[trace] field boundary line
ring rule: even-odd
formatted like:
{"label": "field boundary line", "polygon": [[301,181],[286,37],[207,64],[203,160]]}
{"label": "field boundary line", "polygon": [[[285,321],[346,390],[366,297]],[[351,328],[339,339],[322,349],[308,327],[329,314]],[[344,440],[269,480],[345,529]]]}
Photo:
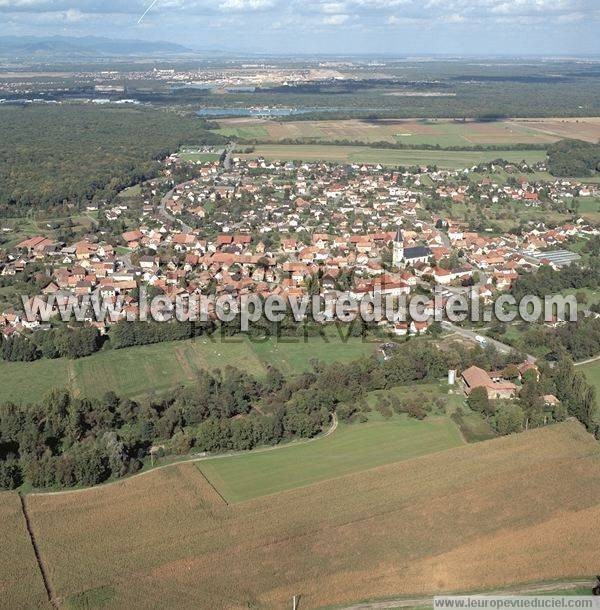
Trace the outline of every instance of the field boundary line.
{"label": "field boundary line", "polygon": [[332,424],[326,432],[315,437],[298,441],[267,447],[250,450],[246,450],[213,455],[205,455],[177,461],[152,468],[128,477],[124,477],[98,485],[88,487],[48,492],[43,491],[33,492],[26,495],[30,496],[52,496],[72,494],[97,490],[101,490],[109,486],[133,480],[134,479],[164,469],[184,464],[195,463],[208,460],[221,459],[264,453],[307,444],[322,440],[332,435],[338,428],[338,423],[337,413],[332,413]]}
{"label": "field boundary line", "polygon": [[60,604],[52,586],[48,573],[42,558],[41,554],[33,529],[30,517],[28,513],[25,496],[19,492],[18,494],[25,523],[25,524],[32,546],[36,560],[50,604],[55,608],[59,608]]}
{"label": "field boundary line", "polygon": [[201,468],[197,467],[197,469],[200,474],[209,486],[217,495],[223,502],[226,506],[230,506],[228,501],[211,482]]}

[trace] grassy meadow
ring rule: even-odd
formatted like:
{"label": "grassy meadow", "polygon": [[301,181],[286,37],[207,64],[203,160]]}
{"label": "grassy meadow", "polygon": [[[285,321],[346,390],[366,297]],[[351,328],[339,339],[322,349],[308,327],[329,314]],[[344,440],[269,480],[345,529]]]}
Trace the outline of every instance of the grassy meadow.
{"label": "grassy meadow", "polygon": [[507,151],[498,150],[490,151],[451,151],[379,149],[362,146],[308,145],[260,144],[255,147],[254,152],[239,156],[252,159],[260,157],[272,160],[315,161],[325,161],[345,163],[360,163],[379,164],[387,166],[436,165],[443,168],[456,169],[473,166],[479,163],[501,158],[516,163],[524,160],[530,163],[544,160],[546,156],[544,151],[537,150]]}
{"label": "grassy meadow", "polygon": [[174,387],[192,384],[200,371],[233,366],[257,376],[264,376],[268,365],[277,366],[286,376],[310,369],[310,360],[316,358],[326,362],[354,360],[362,355],[374,353],[378,343],[351,338],[344,342],[336,333],[330,333],[327,338],[313,337],[306,340],[293,338],[254,340],[241,336],[229,337],[223,342],[202,337],[187,341],[169,342],[123,349],[101,351],[89,357],[75,360],[61,359],[50,360],[44,359],[29,363],[21,362],[0,362],[0,402],[35,402],[52,388],[69,388],[79,396],[101,396],[110,389],[120,395],[134,398],[149,393],[162,393]]}
{"label": "grassy meadow", "polygon": [[341,424],[333,435],[306,443],[289,445],[276,450],[257,452],[252,452],[246,455],[202,461],[197,465],[215,488],[230,502],[238,502],[303,486],[397,461],[413,458],[458,446],[464,442],[455,424],[447,416],[429,417],[422,421],[396,415],[386,421],[378,413],[371,413],[367,423]]}
{"label": "grassy meadow", "polygon": [[587,378],[588,382],[594,386],[596,390],[596,395],[600,397],[600,360],[599,360],[576,367],[577,369],[585,373]]}
{"label": "grassy meadow", "polygon": [[[301,595],[302,607],[308,610],[360,600],[453,591],[483,590],[532,582],[571,579],[590,574],[598,558],[597,542],[589,527],[600,519],[600,446],[577,422],[566,423],[380,466],[283,492],[227,505],[216,493],[195,463],[179,464],[99,488],[54,495],[28,495],[29,512],[53,587],[66,607],[86,607],[125,608],[180,607],[182,598],[187,606],[226,610],[286,608],[293,595]],[[345,454],[351,460],[352,445]],[[309,446],[316,451],[319,441]]]}
{"label": "grassy meadow", "polygon": [[193,162],[209,162],[218,161],[222,153],[216,152],[205,152],[198,150],[187,148],[183,148],[179,154],[180,158],[184,161]]}
{"label": "grassy meadow", "polygon": [[33,236],[42,235],[54,240],[59,236],[61,228],[69,225],[72,230],[79,234],[83,234],[90,231],[98,219],[98,211],[90,211],[80,214],[75,214],[71,216],[59,217],[52,216],[44,217],[44,212],[42,211],[34,216],[1,219],[0,227],[2,231],[0,235],[1,239],[0,243],[2,247],[8,249],[12,248],[22,241]]}

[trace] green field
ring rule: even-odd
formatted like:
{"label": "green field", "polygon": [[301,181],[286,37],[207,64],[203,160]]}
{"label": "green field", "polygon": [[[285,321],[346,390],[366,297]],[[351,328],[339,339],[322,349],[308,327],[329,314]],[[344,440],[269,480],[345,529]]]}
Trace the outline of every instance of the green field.
{"label": "green field", "polygon": [[299,339],[294,344],[290,338],[278,342],[270,338],[258,343],[241,336],[229,337],[226,343],[202,337],[193,340],[155,344],[118,350],[105,350],[86,358],[75,360],[60,359],[29,362],[0,362],[0,401],[35,402],[52,388],[69,388],[78,395],[100,396],[110,390],[127,397],[139,397],[150,392],[163,392],[174,387],[193,383],[199,371],[234,366],[256,376],[265,375],[267,365],[277,366],[286,376],[309,369],[311,359],[320,359],[326,362],[354,360],[361,355],[373,353],[378,344],[352,337],[345,343],[333,332],[326,340],[320,337],[312,337],[306,343]]}
{"label": "green field", "polygon": [[0,234],[0,243],[1,247],[8,250],[27,238],[37,235],[42,235],[52,239],[59,238],[60,228],[69,223],[76,235],[82,235],[88,232],[98,217],[98,211],[92,211],[65,217],[44,217],[44,212],[39,212],[36,216],[1,219],[0,227],[10,229]]}
{"label": "green field", "polygon": [[588,380],[596,389],[596,395],[600,397],[600,360],[599,360],[577,367],[577,369],[585,373]]}
{"label": "green field", "polygon": [[219,160],[221,153],[219,152],[204,152],[199,150],[189,149],[182,149],[179,154],[180,158],[185,161],[194,162],[210,162]]}
{"label": "green field", "polygon": [[386,421],[380,415],[372,412],[367,423],[343,424],[330,436],[302,444],[292,445],[279,449],[226,458],[218,458],[200,462],[198,466],[214,487],[231,503],[284,491],[390,463],[413,458],[459,446],[464,442],[458,429],[448,416],[429,417],[422,421],[396,415]]}
{"label": "green field", "polygon": [[516,163],[524,160],[530,164],[544,160],[546,156],[544,151],[533,150],[515,151],[445,151],[381,149],[356,146],[302,145],[257,145],[252,153],[240,155],[247,158],[253,158],[262,157],[273,160],[320,161],[379,164],[388,166],[433,165],[450,169],[454,169],[470,167],[479,163],[501,158]]}
{"label": "green field", "polygon": [[140,184],[136,184],[125,189],[119,193],[119,197],[124,198],[129,198],[141,196],[142,192]]}

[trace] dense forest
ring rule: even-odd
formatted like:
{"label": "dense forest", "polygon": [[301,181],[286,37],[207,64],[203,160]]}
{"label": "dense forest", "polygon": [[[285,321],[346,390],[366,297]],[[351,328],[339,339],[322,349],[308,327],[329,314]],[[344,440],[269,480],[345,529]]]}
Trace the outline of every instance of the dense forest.
{"label": "dense forest", "polygon": [[[202,451],[248,450],[259,445],[274,444],[297,437],[312,438],[328,425],[334,412],[345,421],[363,421],[370,408],[365,400],[369,392],[439,379],[451,368],[463,369],[473,363],[487,370],[509,369],[521,359],[517,354],[501,355],[492,347],[468,349],[459,344],[444,353],[430,342],[418,340],[411,343],[410,350],[400,348],[383,363],[372,355],[346,364],[338,363],[327,365],[313,360],[311,371],[288,378],[272,367],[263,380],[229,367],[213,373],[200,373],[194,386],[177,390],[162,399],[152,398],[137,402],[108,393],[101,399],[82,398],[65,391],[54,390],[37,405],[0,405],[0,488],[14,488],[25,482],[39,488],[92,485],[138,471],[149,453],[186,454],[191,450]],[[580,373],[575,372],[569,359],[563,359],[555,369],[543,366],[539,377],[531,376],[525,380],[520,400],[511,402],[489,401],[476,394],[469,402],[471,408],[482,413],[499,433],[506,434],[562,420],[568,416],[577,417],[592,433],[597,433],[597,409],[594,391]],[[433,406],[417,400],[416,394],[403,400],[392,398],[377,407],[384,417],[391,417],[393,410],[422,420]],[[549,409],[541,398],[546,394],[556,394],[563,403]]]}
{"label": "dense forest", "polygon": [[163,97],[161,103],[176,104],[191,104],[220,107],[278,106],[304,109],[303,113],[282,117],[283,121],[289,120],[349,118],[477,118],[484,120],[495,120],[508,117],[563,117],[600,115],[600,77],[593,73],[567,79],[545,78],[540,82],[530,79],[520,80],[507,74],[503,80],[487,80],[473,75],[457,76],[451,80],[451,86],[438,91],[441,95],[432,95],[427,90],[420,96],[402,95],[424,87],[407,87],[403,85],[379,84],[367,89],[333,92],[315,89],[302,92],[293,87],[283,87],[279,92],[260,90],[250,93],[220,94],[187,90]]}
{"label": "dense forest", "polygon": [[156,160],[162,158],[183,144],[218,144],[225,141],[222,137],[205,129],[205,123],[199,119],[161,110],[132,108],[100,107],[82,105],[0,107],[0,216],[9,216],[24,212],[31,206],[51,207],[65,203],[81,205],[87,202],[112,198],[121,189],[154,175],[157,168]]}
{"label": "dense forest", "polygon": [[600,171],[600,144],[595,144],[586,142],[579,140],[563,140],[551,145],[548,149],[548,169],[550,173],[557,176],[590,177]]}

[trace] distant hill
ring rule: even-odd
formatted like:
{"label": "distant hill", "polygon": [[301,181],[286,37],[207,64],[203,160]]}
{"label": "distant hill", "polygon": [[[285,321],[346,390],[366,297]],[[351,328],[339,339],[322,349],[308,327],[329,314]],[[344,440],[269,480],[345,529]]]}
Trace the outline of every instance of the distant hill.
{"label": "distant hill", "polygon": [[75,57],[84,58],[117,56],[182,55],[195,54],[193,50],[178,44],[160,41],[148,41],[124,39],[114,39],[98,37],[68,37],[64,36],[42,37],[18,37],[11,36],[7,37],[0,37],[0,55],[15,57]]}

